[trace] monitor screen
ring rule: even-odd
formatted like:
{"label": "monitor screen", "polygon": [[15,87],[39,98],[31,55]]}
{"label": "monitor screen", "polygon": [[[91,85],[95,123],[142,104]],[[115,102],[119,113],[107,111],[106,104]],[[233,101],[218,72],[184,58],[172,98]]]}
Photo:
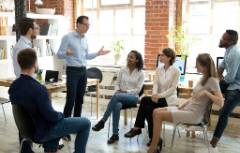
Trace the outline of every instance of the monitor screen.
{"label": "monitor screen", "polygon": [[[187,60],[187,56],[185,55],[176,55],[176,59],[173,65],[177,68],[178,68],[181,74],[181,75],[185,75],[186,67]],[[157,60],[156,67],[160,68],[159,67],[163,66],[163,62],[162,64],[159,59],[159,55],[157,56]]]}
{"label": "monitor screen", "polygon": [[186,69],[187,60],[187,56],[185,55],[176,55],[176,59],[173,65],[177,68],[178,68],[181,74],[181,75],[185,75]]}
{"label": "monitor screen", "polygon": [[216,64],[217,69],[223,61],[224,58],[222,57],[217,57]]}

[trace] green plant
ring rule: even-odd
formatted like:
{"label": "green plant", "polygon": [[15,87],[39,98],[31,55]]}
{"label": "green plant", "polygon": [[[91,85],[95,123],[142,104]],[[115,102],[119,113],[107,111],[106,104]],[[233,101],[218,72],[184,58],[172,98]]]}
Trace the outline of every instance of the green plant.
{"label": "green plant", "polygon": [[114,41],[112,44],[112,48],[114,52],[114,54],[120,54],[121,52],[122,50],[123,52],[124,46],[124,41],[122,40],[116,40],[118,41]]}
{"label": "green plant", "polygon": [[174,43],[175,45],[175,50],[177,54],[188,55],[189,51],[189,50],[194,43],[196,42],[196,38],[194,38],[186,34],[182,27],[183,26],[177,26],[177,27],[172,29],[168,35],[167,38],[168,36],[169,41]]}

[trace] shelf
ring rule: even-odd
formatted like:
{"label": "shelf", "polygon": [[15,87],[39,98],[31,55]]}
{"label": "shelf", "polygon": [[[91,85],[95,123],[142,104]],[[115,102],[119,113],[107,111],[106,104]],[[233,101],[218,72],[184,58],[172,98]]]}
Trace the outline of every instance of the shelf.
{"label": "shelf", "polygon": [[12,39],[16,39],[16,36],[14,35],[1,35],[0,38],[0,40],[7,40]]}
{"label": "shelf", "polygon": [[45,35],[47,36],[42,35],[38,35],[36,39],[38,40],[51,39],[61,39],[61,37],[59,36],[49,36]]}
{"label": "shelf", "polygon": [[14,17],[14,12],[0,12],[0,17]]}
{"label": "shelf", "polygon": [[61,15],[56,15],[42,14],[31,13],[27,13],[27,17],[35,19],[60,19],[64,17]]}

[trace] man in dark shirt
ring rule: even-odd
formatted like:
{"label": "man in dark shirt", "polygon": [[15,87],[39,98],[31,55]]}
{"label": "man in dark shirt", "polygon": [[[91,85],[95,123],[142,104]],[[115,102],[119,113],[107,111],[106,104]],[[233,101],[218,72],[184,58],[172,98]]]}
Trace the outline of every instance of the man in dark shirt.
{"label": "man in dark shirt", "polygon": [[46,87],[42,85],[36,80],[32,77],[34,73],[38,66],[36,52],[32,49],[23,49],[18,55],[17,59],[21,69],[21,74],[19,78],[14,81],[10,87],[9,92],[10,99],[12,103],[21,106],[29,113],[32,118],[36,128],[36,131],[34,135],[34,140],[38,142],[43,142],[44,151],[50,153],[57,152],[58,144],[61,137],[68,134],[75,133],[77,134],[75,142],[75,153],[85,153],[86,146],[89,134],[90,125],[90,121],[85,118],[76,117],[72,118],[64,118],[63,114],[54,110],[51,103]]}

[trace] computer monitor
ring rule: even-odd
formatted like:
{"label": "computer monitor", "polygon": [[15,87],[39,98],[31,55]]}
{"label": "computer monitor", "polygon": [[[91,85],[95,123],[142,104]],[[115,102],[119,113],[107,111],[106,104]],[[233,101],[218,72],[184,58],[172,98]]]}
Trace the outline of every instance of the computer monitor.
{"label": "computer monitor", "polygon": [[185,75],[186,69],[187,59],[187,55],[176,55],[176,59],[173,65],[177,68],[179,69],[181,75]]}
{"label": "computer monitor", "polygon": [[58,78],[59,72],[57,71],[50,70],[46,70],[45,81],[47,83],[51,83],[58,82]]}
{"label": "computer monitor", "polygon": [[[176,55],[176,59],[173,65],[177,68],[178,68],[181,74],[181,75],[185,75],[187,60],[187,55]],[[162,66],[164,64],[162,63],[161,63],[159,59],[159,54],[157,57],[156,63],[156,67],[158,68]]]}
{"label": "computer monitor", "polygon": [[216,67],[219,68],[220,64],[223,62],[224,58],[222,57],[217,57],[216,63]]}

